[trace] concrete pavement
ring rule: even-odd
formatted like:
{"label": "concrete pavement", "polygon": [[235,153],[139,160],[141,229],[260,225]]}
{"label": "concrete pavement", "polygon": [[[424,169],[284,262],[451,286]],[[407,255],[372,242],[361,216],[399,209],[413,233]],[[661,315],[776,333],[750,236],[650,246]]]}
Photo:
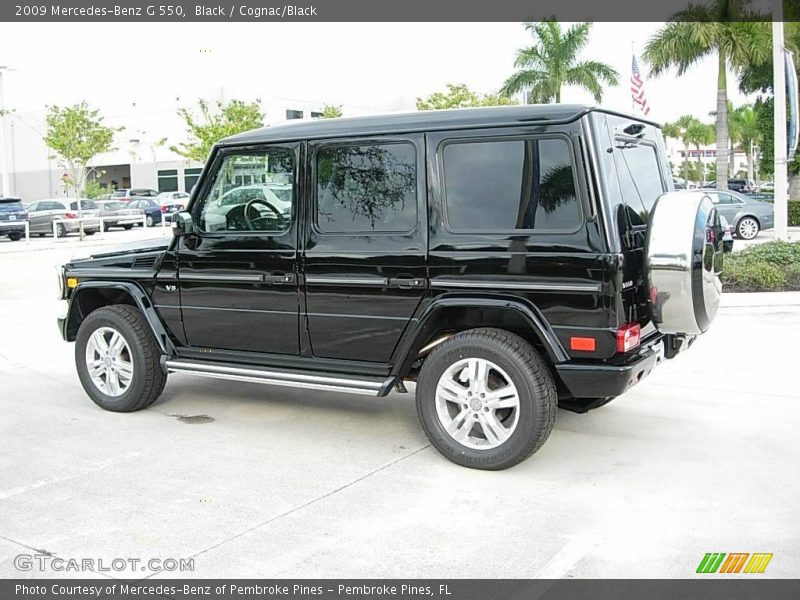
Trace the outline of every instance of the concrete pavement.
{"label": "concrete pavement", "polygon": [[73,345],[62,342],[55,327],[56,285],[52,267],[76,253],[74,242],[39,251],[0,254],[0,577],[82,576],[87,574],[15,570],[14,557],[42,550],[65,559],[194,558],[194,572],[158,573],[149,568],[88,574],[119,577],[692,577],[705,552],[773,552],[765,577],[800,576],[800,476],[800,402],[794,338],[800,329],[800,308],[795,298],[780,305],[728,297],[711,331],[624,396],[586,416],[560,411],[550,440],[530,461],[500,473],[475,472],[449,463],[430,447],[417,421],[412,394],[378,399],[171,375],[162,398],[147,411],[120,415],[98,409],[83,393],[74,370]]}

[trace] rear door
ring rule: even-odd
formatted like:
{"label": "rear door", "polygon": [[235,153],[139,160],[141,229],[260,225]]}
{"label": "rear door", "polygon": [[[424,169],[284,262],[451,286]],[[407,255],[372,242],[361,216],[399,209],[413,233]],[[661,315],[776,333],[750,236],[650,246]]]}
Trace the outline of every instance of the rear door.
{"label": "rear door", "polygon": [[310,198],[304,249],[306,315],[311,351],[315,357],[387,363],[427,288],[427,226],[424,136],[417,134],[309,142],[310,174],[308,184]]}

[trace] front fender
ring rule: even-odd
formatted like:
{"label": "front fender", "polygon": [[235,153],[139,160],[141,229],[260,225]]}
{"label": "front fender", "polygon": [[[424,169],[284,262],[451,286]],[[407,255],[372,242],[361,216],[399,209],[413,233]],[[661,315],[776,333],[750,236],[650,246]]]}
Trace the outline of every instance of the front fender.
{"label": "front fender", "polygon": [[[159,317],[149,297],[141,286],[133,282],[115,281],[87,281],[81,283],[75,288],[70,297],[66,316],[60,324],[62,336],[67,341],[74,341],[81,323],[90,311],[105,305],[118,304],[121,298],[129,298],[131,303],[139,308],[152,332],[161,351],[166,355],[171,356],[176,353],[174,344]],[[93,294],[104,290],[116,292],[112,294]],[[83,304],[82,300],[87,299],[91,293],[92,300]]]}

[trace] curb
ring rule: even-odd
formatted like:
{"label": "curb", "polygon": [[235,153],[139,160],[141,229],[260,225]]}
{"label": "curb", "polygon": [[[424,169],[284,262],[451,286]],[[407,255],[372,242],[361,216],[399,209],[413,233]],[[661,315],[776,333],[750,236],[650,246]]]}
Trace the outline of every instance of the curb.
{"label": "curb", "polygon": [[771,307],[796,307],[800,308],[800,292],[794,291],[788,292],[764,292],[742,293],[723,293],[721,297],[720,308],[748,308]]}

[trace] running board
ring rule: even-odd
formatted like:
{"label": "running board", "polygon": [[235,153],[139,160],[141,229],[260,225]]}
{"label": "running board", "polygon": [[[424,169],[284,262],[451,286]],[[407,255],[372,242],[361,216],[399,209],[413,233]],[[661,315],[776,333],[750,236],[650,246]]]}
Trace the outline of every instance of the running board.
{"label": "running board", "polygon": [[284,369],[272,369],[256,367],[243,367],[237,364],[181,359],[168,359],[163,363],[169,372],[178,372],[213,378],[266,384],[280,386],[294,387],[377,396],[387,387],[391,385],[391,378],[368,378],[327,374],[322,374],[314,372]]}

